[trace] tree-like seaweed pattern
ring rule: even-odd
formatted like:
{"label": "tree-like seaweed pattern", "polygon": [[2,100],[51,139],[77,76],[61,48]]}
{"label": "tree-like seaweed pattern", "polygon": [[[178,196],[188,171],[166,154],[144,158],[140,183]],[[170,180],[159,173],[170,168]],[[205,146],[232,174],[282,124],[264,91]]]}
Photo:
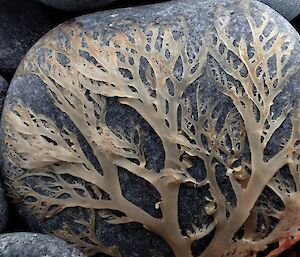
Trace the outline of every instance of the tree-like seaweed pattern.
{"label": "tree-like seaweed pattern", "polygon": [[[5,171],[11,196],[26,205],[38,218],[47,219],[67,208],[80,207],[88,210],[89,218],[73,221],[85,228],[81,233],[74,232],[69,224],[55,234],[67,240],[89,255],[100,252],[113,256],[121,256],[117,246],[104,247],[95,235],[95,212],[100,211],[102,217],[112,224],[138,222],[148,230],[161,236],[169,245],[177,257],[192,256],[191,247],[193,242],[213,233],[213,239],[201,256],[254,256],[269,244],[290,237],[297,238],[299,219],[290,213],[299,210],[298,190],[299,182],[299,106],[285,106],[278,115],[271,112],[276,98],[282,91],[295,71],[287,66],[293,47],[293,42],[289,36],[279,31],[276,23],[264,13],[259,14],[259,19],[254,19],[248,6],[244,4],[241,8],[251,31],[251,38],[233,38],[227,31],[230,24],[230,16],[224,8],[216,10],[215,31],[207,34],[205,44],[192,54],[187,25],[181,20],[177,28],[165,25],[151,24],[144,28],[135,23],[125,32],[116,31],[108,41],[91,35],[78,27],[61,26],[59,30],[66,36],[68,42],[64,44],[42,40],[30,53],[24,62],[24,73],[36,74],[45,83],[55,106],[68,116],[88,143],[101,166],[101,171],[94,166],[84,152],[76,135],[66,126],[60,127],[47,116],[35,112],[20,101],[4,111],[6,156],[16,172]],[[143,148],[143,132],[138,126],[130,133],[112,130],[106,123],[106,97],[117,97],[120,103],[131,107],[145,119],[162,141],[165,155],[164,168],[157,172],[147,169]],[[178,220],[178,199],[179,189],[182,184],[197,188],[209,185],[212,198],[205,208],[207,213],[213,217],[213,222],[183,233]],[[119,166],[151,183],[159,193],[161,198],[155,207],[160,209],[162,217],[156,218],[123,197],[118,174]],[[218,113],[218,104],[204,99],[198,85],[195,103],[183,95],[186,89],[203,75],[207,63],[219,91],[231,99],[234,106],[223,120]],[[280,219],[277,225],[269,234],[257,233],[261,224],[257,220],[262,207],[256,203],[267,186],[284,202],[285,208],[281,210],[272,209],[269,215]],[[274,156],[268,157],[264,152],[273,135],[287,119],[291,124],[291,130],[288,137]],[[235,205],[228,202],[217,180],[219,166],[225,168],[236,198]],[[206,170],[206,177],[201,183],[189,174],[189,157],[196,156],[203,160]],[[287,185],[279,170],[287,166],[294,179],[295,184]],[[33,188],[25,180],[32,177],[41,177],[45,179]],[[252,157],[245,159],[245,153],[248,146]],[[145,76],[141,77],[140,68],[145,65]],[[119,216],[109,211],[120,211],[124,216]],[[65,176],[77,178],[75,182]],[[241,229],[242,235],[235,235]]]}

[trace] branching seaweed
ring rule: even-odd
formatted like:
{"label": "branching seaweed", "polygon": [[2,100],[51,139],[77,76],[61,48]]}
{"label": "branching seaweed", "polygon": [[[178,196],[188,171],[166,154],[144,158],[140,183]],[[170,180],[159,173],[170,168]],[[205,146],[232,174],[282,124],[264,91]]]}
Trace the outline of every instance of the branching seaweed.
{"label": "branching seaweed", "polygon": [[[161,236],[169,245],[177,257],[192,257],[192,243],[214,232],[212,240],[201,256],[255,256],[257,252],[264,250],[270,243],[297,238],[300,220],[291,213],[299,210],[299,117],[300,103],[281,107],[281,113],[274,114],[272,109],[276,103],[276,99],[284,89],[296,69],[288,64],[294,44],[289,35],[280,32],[276,22],[263,12],[257,21],[244,2],[241,7],[252,35],[236,39],[228,32],[231,17],[224,8],[216,9],[215,30],[207,35],[200,49],[191,55],[188,29],[184,20],[180,20],[181,33],[171,26],[151,24],[143,28],[134,23],[126,32],[117,31],[106,41],[100,37],[96,38],[76,25],[70,32],[68,26],[60,26],[59,31],[69,40],[66,45],[43,39],[30,52],[24,62],[24,73],[36,74],[45,84],[55,106],[66,114],[85,139],[102,168],[95,167],[84,151],[76,133],[66,125],[61,125],[43,114],[37,113],[20,101],[4,110],[6,157],[17,172],[4,171],[11,196],[17,201],[22,201],[39,219],[48,219],[68,208],[81,207],[87,211],[89,218],[73,221],[85,228],[79,233],[73,230],[72,225],[65,224],[64,229],[53,233],[72,243],[89,255],[99,252],[118,257],[122,255],[117,246],[106,247],[98,240],[95,231],[96,213],[109,224],[140,223],[146,229]],[[144,118],[160,138],[165,152],[164,167],[158,172],[148,169],[144,152],[143,131],[139,126],[129,133],[113,130],[106,122],[106,103],[108,97],[117,97],[119,102],[132,108]],[[212,197],[204,208],[207,214],[213,216],[213,222],[199,227],[193,224],[192,229],[183,233],[178,221],[178,203],[179,187],[183,185],[198,188],[208,185]],[[122,168],[152,184],[160,195],[160,200],[155,206],[162,214],[161,218],[156,218],[124,197],[121,189],[118,168]],[[266,187],[278,196],[284,204],[284,210],[269,209],[268,214],[280,220],[276,227],[267,235],[257,233],[258,216],[263,208],[256,203]],[[202,96],[199,79],[208,68],[218,90],[231,100],[233,106],[222,119],[218,104]],[[287,121],[291,122],[291,132],[274,157],[264,153],[274,134]],[[236,199],[236,204],[229,203],[217,180],[219,167],[225,169]],[[206,171],[206,178],[200,182],[189,173],[191,157],[198,157],[203,161]],[[278,172],[286,166],[292,175],[295,186],[288,186]],[[197,84],[195,102],[184,94],[189,86]],[[39,182],[34,186],[28,181],[35,177]],[[238,239],[235,234],[242,228],[244,233]],[[115,216],[111,211],[121,212],[123,216]],[[249,147],[250,159],[244,156]]]}

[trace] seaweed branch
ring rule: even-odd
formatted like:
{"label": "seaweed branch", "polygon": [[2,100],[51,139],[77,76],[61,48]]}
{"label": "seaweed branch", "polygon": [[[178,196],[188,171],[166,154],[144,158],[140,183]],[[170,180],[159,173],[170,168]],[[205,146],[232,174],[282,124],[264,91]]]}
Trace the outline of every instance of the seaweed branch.
{"label": "seaweed branch", "polygon": [[[89,256],[99,252],[116,257],[121,257],[121,250],[116,246],[104,247],[96,235],[96,216],[112,224],[140,223],[148,230],[161,236],[170,246],[176,257],[192,257],[192,243],[205,237],[214,231],[214,237],[201,256],[253,256],[272,242],[283,240],[288,236],[298,236],[299,218],[289,218],[291,213],[300,208],[298,198],[299,182],[299,103],[278,106],[277,99],[286,87],[296,68],[288,64],[295,44],[289,35],[280,31],[276,22],[264,12],[254,16],[246,1],[241,1],[241,8],[251,35],[235,38],[229,31],[231,22],[229,11],[223,7],[216,10],[214,28],[201,43],[198,51],[192,51],[187,24],[181,18],[176,26],[152,23],[145,27],[135,24],[129,25],[126,31],[114,31],[108,40],[100,37],[96,38],[76,25],[70,32],[69,26],[63,25],[50,36],[54,39],[63,34],[69,44],[62,44],[56,40],[43,39],[30,51],[18,72],[37,75],[44,83],[54,105],[69,119],[72,124],[63,124],[21,102],[14,103],[4,110],[6,157],[10,164],[4,171],[11,197],[22,203],[42,220],[51,218],[69,208],[82,207],[88,214],[88,218],[72,221],[85,229],[78,234],[71,223],[64,224],[64,228],[54,233],[74,244]],[[106,122],[107,100],[110,96],[118,98],[119,103],[131,107],[145,119],[162,141],[165,155],[164,167],[157,173],[147,167],[142,129],[138,126],[129,131],[110,127]],[[197,188],[208,185],[212,198],[204,210],[214,218],[213,222],[199,227],[193,224],[192,229],[183,233],[178,220],[178,196],[181,185]],[[160,202],[154,207],[160,209],[162,217],[156,218],[127,199],[122,193],[118,171],[120,167],[152,184],[160,195]],[[256,204],[265,187],[273,191],[285,205],[284,211],[272,210],[268,215],[282,219],[268,236],[260,236],[256,230],[259,208]],[[200,78],[206,70],[208,64],[218,90],[232,101],[232,108],[222,118],[218,103],[205,98],[201,91]],[[273,157],[267,156],[264,151],[274,139],[274,135],[286,122],[290,122],[291,130],[288,137]],[[225,170],[236,198],[236,204],[229,203],[217,180],[220,166]],[[193,157],[198,157],[203,161],[206,171],[206,178],[202,181],[196,180],[188,171]],[[285,166],[289,167],[296,187],[281,191],[286,186],[278,173]],[[79,136],[84,138],[99,165],[95,165],[87,154]],[[191,85],[197,85],[195,101],[184,94]],[[245,233],[237,240],[235,235],[242,227]],[[248,147],[251,155],[250,160],[245,157]],[[276,114],[272,111],[275,106],[282,111]],[[114,215],[112,211],[124,213],[121,217]]]}

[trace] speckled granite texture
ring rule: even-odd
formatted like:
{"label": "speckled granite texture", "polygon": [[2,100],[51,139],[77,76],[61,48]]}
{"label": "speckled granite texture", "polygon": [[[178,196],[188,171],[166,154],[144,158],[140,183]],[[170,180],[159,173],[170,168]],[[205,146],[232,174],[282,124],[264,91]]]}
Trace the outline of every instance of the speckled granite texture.
{"label": "speckled granite texture", "polygon": [[51,236],[33,233],[17,232],[19,233],[14,233],[0,234],[0,256],[3,257],[52,257],[85,257],[85,255],[62,240],[58,238]]}

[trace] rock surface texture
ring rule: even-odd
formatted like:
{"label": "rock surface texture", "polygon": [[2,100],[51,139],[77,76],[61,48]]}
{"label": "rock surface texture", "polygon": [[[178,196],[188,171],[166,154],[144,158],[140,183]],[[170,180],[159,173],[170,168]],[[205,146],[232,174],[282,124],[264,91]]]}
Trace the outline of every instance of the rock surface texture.
{"label": "rock surface texture", "polygon": [[43,3],[52,7],[64,10],[71,11],[80,11],[85,10],[102,7],[107,5],[117,0],[37,0]]}
{"label": "rock surface texture", "polygon": [[[0,181],[0,231],[1,233],[4,229],[7,223],[8,219],[8,208],[7,203],[2,186],[2,184]],[[8,84],[4,78],[0,76],[0,116],[2,113],[3,105],[6,95],[8,87]]]}
{"label": "rock surface texture", "polygon": [[[9,89],[3,113],[2,128],[4,175],[10,197],[14,200],[17,208],[34,230],[53,234],[70,242],[90,256],[100,252],[102,256],[127,257],[188,257],[255,256],[270,244],[287,240],[292,244],[299,239],[300,217],[293,214],[300,212],[299,141],[299,90],[300,80],[299,73],[300,51],[299,36],[289,23],[270,8],[256,1],[208,1],[188,0],[92,14],[75,19],[56,28],[43,37],[27,54],[14,77]],[[286,244],[281,244],[276,253],[281,252]]]}
{"label": "rock surface texture", "polygon": [[0,232],[1,232],[5,229],[8,219],[8,208],[7,203],[2,186],[2,183],[0,183]]}
{"label": "rock surface texture", "polygon": [[288,0],[290,1],[282,0],[258,0],[268,5],[274,9],[278,12],[288,20],[292,20],[293,19],[300,14],[300,1],[298,0]]}
{"label": "rock surface texture", "polygon": [[4,78],[0,76],[0,115],[1,117],[4,102],[6,95],[8,87],[8,84]]}
{"label": "rock surface texture", "polygon": [[41,8],[41,4],[34,1],[0,0],[0,70],[6,72],[10,72],[18,66],[22,58],[33,44],[45,33],[51,28],[46,15]]}
{"label": "rock surface texture", "polygon": [[63,257],[86,257],[81,252],[73,247],[62,240],[58,238],[51,236],[39,234],[21,232],[23,233],[14,233],[4,234],[0,235],[0,257]]}

